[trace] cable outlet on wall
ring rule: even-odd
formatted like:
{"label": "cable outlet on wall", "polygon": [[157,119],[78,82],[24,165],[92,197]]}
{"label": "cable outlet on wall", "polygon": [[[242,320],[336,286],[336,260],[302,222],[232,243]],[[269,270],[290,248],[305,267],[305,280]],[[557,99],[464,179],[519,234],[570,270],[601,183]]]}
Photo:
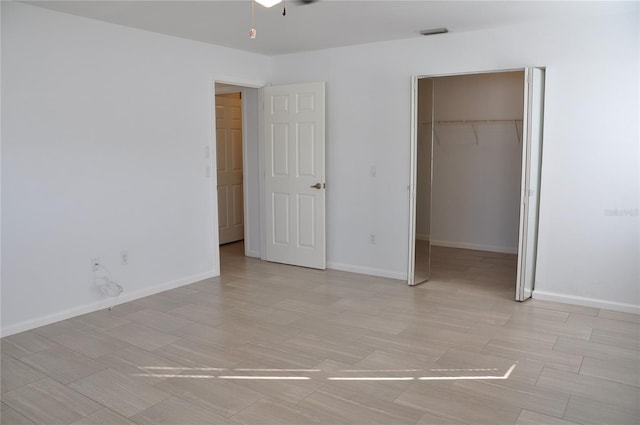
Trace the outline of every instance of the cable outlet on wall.
{"label": "cable outlet on wall", "polygon": [[93,257],[95,258],[91,258],[91,267],[93,272],[97,271],[99,269],[100,265],[100,259],[97,257]]}
{"label": "cable outlet on wall", "polygon": [[121,265],[128,265],[129,263],[129,255],[127,250],[123,250],[120,254]]}
{"label": "cable outlet on wall", "polygon": [[374,233],[370,233],[369,238],[369,244],[372,245],[376,245],[376,234]]}

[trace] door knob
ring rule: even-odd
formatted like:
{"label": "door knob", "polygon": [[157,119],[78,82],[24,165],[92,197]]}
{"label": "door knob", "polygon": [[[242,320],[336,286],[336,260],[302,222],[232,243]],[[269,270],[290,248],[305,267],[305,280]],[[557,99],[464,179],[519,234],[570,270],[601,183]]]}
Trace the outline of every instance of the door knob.
{"label": "door knob", "polygon": [[319,189],[323,188],[324,184],[318,182],[314,185],[310,186],[312,188]]}

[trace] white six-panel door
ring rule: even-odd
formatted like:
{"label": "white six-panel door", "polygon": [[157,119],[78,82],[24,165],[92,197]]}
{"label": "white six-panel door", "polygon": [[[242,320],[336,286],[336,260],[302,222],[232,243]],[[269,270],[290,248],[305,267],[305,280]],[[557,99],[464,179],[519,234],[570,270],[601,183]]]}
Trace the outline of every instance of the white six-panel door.
{"label": "white six-panel door", "polygon": [[240,99],[216,96],[216,148],[217,170],[218,210],[219,240],[220,244],[228,243],[244,239],[243,175],[242,136],[242,108]]}
{"label": "white six-panel door", "polygon": [[268,87],[263,90],[265,134],[264,164],[265,222],[265,259],[269,261],[321,269],[326,269],[325,212],[325,86],[323,82]]}

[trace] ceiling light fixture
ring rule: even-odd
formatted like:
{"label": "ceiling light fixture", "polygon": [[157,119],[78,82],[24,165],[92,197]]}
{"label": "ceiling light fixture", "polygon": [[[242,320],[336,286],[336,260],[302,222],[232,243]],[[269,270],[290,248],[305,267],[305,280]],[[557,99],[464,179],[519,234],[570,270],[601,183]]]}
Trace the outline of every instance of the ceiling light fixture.
{"label": "ceiling light fixture", "polygon": [[263,6],[267,8],[269,8],[281,2],[283,0],[254,0],[258,3]]}
{"label": "ceiling light fixture", "polygon": [[[251,28],[248,36],[252,39],[256,39],[257,31],[255,27],[255,4],[256,2],[264,7],[269,8],[277,4],[282,2],[284,4],[284,0],[252,0],[251,5]],[[286,9],[283,5],[283,10],[282,15],[285,16],[286,14]]]}
{"label": "ceiling light fixture", "polygon": [[[282,15],[286,17],[286,0],[251,0],[251,28],[248,36],[252,39],[256,39],[257,32],[255,26],[255,2],[261,5],[264,7],[269,8],[278,4],[282,3]],[[297,3],[301,5],[309,5],[317,2],[319,0],[297,0]]]}

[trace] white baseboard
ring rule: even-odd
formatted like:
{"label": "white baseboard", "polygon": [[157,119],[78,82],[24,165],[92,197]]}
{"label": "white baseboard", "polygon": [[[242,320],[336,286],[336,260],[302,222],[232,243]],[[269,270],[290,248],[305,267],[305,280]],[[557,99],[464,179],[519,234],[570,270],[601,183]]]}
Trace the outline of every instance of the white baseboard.
{"label": "white baseboard", "polygon": [[610,310],[628,313],[640,314],[640,305],[636,305],[630,304],[591,298],[548,292],[545,291],[533,290],[532,298],[541,300],[558,302],[602,309]]}
{"label": "white baseboard", "polygon": [[129,293],[125,292],[120,296],[116,298],[105,299],[40,317],[20,322],[16,324],[0,328],[0,336],[3,337],[26,331],[67,319],[100,310],[172,289],[220,275],[219,271],[212,271],[167,282],[151,287]]}
{"label": "white baseboard", "polygon": [[400,280],[407,280],[407,272],[400,272],[383,269],[379,269],[332,262],[327,262],[327,268],[337,270],[355,273]]}
{"label": "white baseboard", "polygon": [[478,244],[459,242],[455,242],[438,240],[431,240],[431,245],[447,247],[467,249],[472,250],[476,250],[492,252],[500,253],[513,254],[517,254],[517,248],[497,246]]}

